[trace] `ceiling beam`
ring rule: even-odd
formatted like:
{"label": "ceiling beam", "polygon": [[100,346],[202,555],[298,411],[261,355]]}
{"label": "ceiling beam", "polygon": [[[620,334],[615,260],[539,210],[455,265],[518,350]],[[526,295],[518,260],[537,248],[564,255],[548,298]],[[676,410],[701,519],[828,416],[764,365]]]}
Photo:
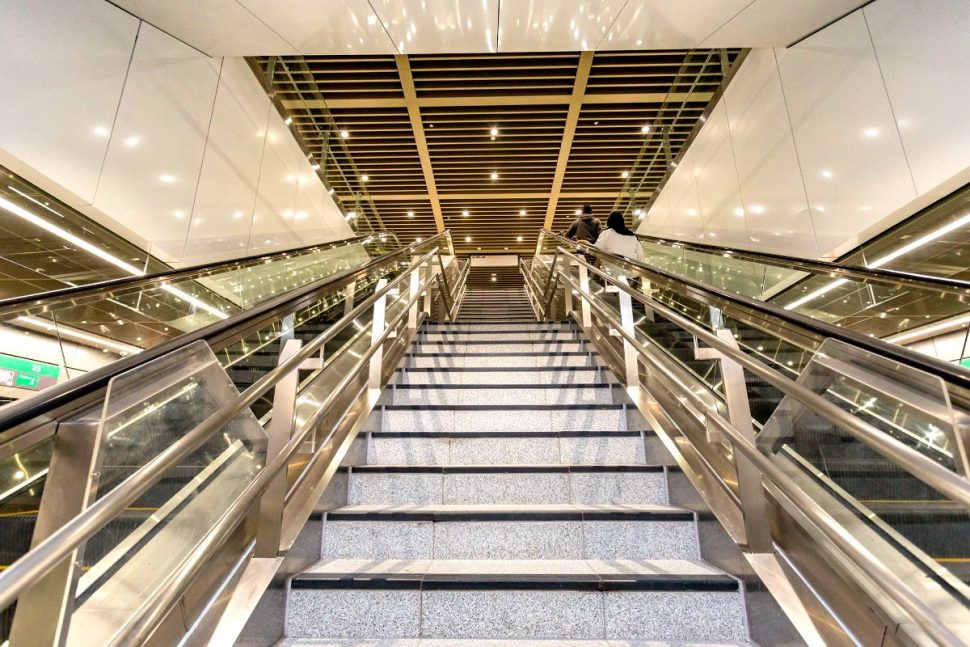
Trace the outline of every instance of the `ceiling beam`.
{"label": "ceiling beam", "polygon": [[[438,198],[440,202],[464,200],[525,200],[529,199],[548,200],[553,194],[549,192],[508,192],[504,193],[439,193]],[[430,196],[426,193],[375,194],[371,192],[368,199],[378,202],[404,202],[428,200]],[[613,199],[617,197],[617,191],[592,191],[586,192],[578,191],[568,192],[559,192],[559,199]],[[347,198],[341,195],[342,200]],[[646,196],[649,194],[640,194]]]}
{"label": "ceiling beam", "polygon": [[562,137],[558,159],[546,213],[544,228],[548,230],[552,227],[567,165],[582,106],[594,54],[590,51],[585,51],[581,53]]}
{"label": "ceiling beam", "polygon": [[[572,105],[573,95],[557,95],[466,96],[442,97],[426,97],[414,100],[415,105],[419,108],[511,106],[552,105]],[[582,98],[583,104],[636,104],[661,103],[667,101],[708,103],[714,95],[710,92],[674,93],[658,92],[589,94]],[[372,97],[361,98],[343,99],[311,100],[303,101],[288,99],[281,101],[284,108],[290,110],[304,108],[355,109],[378,108],[409,108],[409,99]]]}
{"label": "ceiling beam", "polygon": [[406,105],[427,189],[428,200],[430,201],[437,231],[442,233],[445,229],[441,207],[437,192],[436,184],[429,151],[419,107],[412,72],[407,55],[394,55],[404,95]]}

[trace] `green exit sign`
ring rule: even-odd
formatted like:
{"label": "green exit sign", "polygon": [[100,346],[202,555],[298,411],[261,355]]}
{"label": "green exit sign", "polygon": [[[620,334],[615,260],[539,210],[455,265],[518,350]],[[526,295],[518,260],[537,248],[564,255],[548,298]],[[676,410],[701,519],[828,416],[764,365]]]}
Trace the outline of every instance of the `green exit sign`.
{"label": "green exit sign", "polygon": [[970,369],[970,358],[965,358],[961,360],[960,359],[960,363],[961,367]]}
{"label": "green exit sign", "polygon": [[11,356],[0,354],[0,386],[9,386],[37,390],[45,388],[56,383],[60,370],[59,366]]}

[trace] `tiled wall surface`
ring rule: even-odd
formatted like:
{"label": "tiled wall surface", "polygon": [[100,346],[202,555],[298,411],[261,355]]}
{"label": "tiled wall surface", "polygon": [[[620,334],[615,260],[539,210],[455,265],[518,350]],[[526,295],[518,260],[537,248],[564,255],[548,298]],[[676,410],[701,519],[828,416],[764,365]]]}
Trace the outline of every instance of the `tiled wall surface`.
{"label": "tiled wall surface", "polygon": [[639,227],[640,233],[813,258],[835,258],[970,180],[970,119],[966,118],[970,97],[970,4],[963,0],[877,0],[790,48],[753,49]]}
{"label": "tiled wall surface", "polygon": [[0,10],[0,161],[162,260],[176,266],[293,247],[348,237],[352,231],[243,59],[210,58],[103,0],[10,0]]}

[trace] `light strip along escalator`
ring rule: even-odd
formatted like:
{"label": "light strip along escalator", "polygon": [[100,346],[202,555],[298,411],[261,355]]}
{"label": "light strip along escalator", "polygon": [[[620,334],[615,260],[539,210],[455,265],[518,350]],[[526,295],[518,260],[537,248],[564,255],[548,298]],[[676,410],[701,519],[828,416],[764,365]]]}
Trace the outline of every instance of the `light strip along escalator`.
{"label": "light strip along escalator", "polygon": [[[952,602],[963,610],[952,612],[966,619],[970,604],[970,491],[966,420],[970,419],[970,371],[887,342],[850,326],[841,326],[644,263],[629,261],[543,230],[532,264],[521,266],[538,315],[559,320],[563,315],[590,322],[588,330],[604,357],[613,358],[615,372],[631,371],[627,353],[637,351],[638,382],[647,385],[658,412],[655,423],[686,443],[697,460],[691,467],[709,484],[714,483],[747,515],[741,492],[737,445],[718,438],[716,421],[748,415],[752,429],[751,446],[787,475],[803,494],[811,495],[855,541],[862,541],[913,587],[902,595],[933,598],[932,590],[944,590],[940,613]],[[845,277],[887,291],[894,287],[909,294],[966,295],[963,283],[826,266],[825,279]],[[740,378],[726,379],[725,360],[741,365]],[[732,397],[736,406],[740,392],[744,414],[732,410]],[[791,541],[776,529],[775,542]],[[797,559],[804,557],[798,547],[788,546]],[[809,391],[829,404],[804,397]],[[811,582],[822,590],[832,582]]]}
{"label": "light strip along escalator", "polygon": [[[320,395],[312,384],[316,375],[344,373],[371,343],[371,322],[363,314],[338,331],[330,330],[334,323],[408,268],[415,257],[435,252],[442,280],[460,284],[459,263],[441,261],[442,255],[453,258],[450,236],[447,231],[421,243],[401,247],[392,234],[379,234],[300,249],[69,289],[0,302],[0,316],[9,325],[44,331],[33,319],[44,322],[69,342],[91,336],[93,344],[131,345],[141,335],[144,347],[130,354],[112,353],[116,361],[0,408],[0,564],[5,567],[24,554],[36,540],[35,525],[44,500],[45,484],[57,440],[75,426],[100,422],[108,385],[135,370],[203,342],[240,392],[247,389],[278,366],[288,339],[307,343],[328,332],[315,361],[300,365],[296,386],[309,402]],[[142,410],[124,423],[104,437],[96,498],[115,489],[153,457],[163,452],[210,413],[194,380],[159,401],[146,401]],[[217,436],[175,467],[86,544],[83,561],[92,592],[123,565],[105,566],[104,559],[126,541],[137,543],[137,533],[153,515],[177,516],[180,508],[171,501],[195,479],[217,479],[224,468],[213,468],[214,457],[225,455],[229,437]],[[268,392],[248,406],[261,425],[272,424],[273,391]],[[0,640],[10,635],[14,606],[0,616]],[[456,305],[446,297],[436,307],[456,311]],[[146,329],[160,333],[154,339],[142,334]],[[88,599],[79,590],[77,604]],[[244,441],[230,446],[245,447],[253,441]]]}

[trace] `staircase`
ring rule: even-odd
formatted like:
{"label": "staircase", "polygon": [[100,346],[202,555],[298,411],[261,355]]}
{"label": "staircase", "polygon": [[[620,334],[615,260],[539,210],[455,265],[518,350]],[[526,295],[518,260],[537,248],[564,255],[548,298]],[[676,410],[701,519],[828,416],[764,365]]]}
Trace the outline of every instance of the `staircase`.
{"label": "staircase", "polygon": [[324,512],[321,560],[289,582],[285,645],[384,645],[429,647],[451,645],[591,645],[747,644],[744,599],[738,581],[701,560],[695,514],[668,504],[672,459],[572,323],[536,322],[521,290],[468,292],[457,323],[424,325],[384,394],[347,475],[346,504]]}

